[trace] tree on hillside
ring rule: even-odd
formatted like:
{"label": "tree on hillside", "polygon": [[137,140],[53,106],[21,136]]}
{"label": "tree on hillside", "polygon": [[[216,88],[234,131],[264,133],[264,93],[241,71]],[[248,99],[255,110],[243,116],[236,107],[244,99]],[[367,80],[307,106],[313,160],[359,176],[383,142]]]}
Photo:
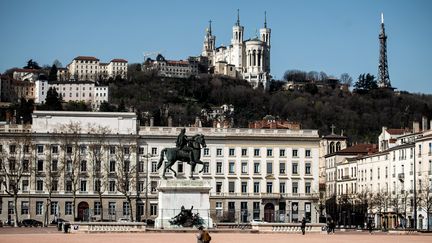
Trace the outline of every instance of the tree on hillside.
{"label": "tree on hillside", "polygon": [[28,124],[26,123],[31,123],[32,118],[31,117],[34,107],[34,102],[32,99],[26,100],[26,99],[22,97],[20,100],[19,104],[17,104],[15,105],[16,115],[16,122],[19,123]]}
{"label": "tree on hillside", "polygon": [[341,84],[346,85],[349,87],[352,85],[352,81],[353,81],[352,77],[347,73],[343,73],[342,75],[341,73],[340,80],[339,78]]}
{"label": "tree on hillside", "polygon": [[368,73],[367,74],[363,74],[359,75],[358,81],[354,84],[355,90],[354,88],[354,92],[362,94],[367,93],[372,90],[378,88],[377,82],[374,76]]}
{"label": "tree on hillside", "polygon": [[57,81],[57,77],[58,69],[56,65],[55,64],[53,65],[52,66],[49,73],[48,80],[49,81]]}
{"label": "tree on hillside", "polygon": [[41,69],[41,68],[37,62],[35,61],[32,60],[34,59],[30,59],[27,63],[27,65],[22,68],[27,69]]}
{"label": "tree on hillside", "polygon": [[51,110],[58,111],[62,110],[62,98],[57,92],[55,88],[50,87],[47,92],[47,97],[46,95],[45,103],[42,108],[42,109],[47,110]]}
{"label": "tree on hillside", "polygon": [[58,68],[62,68],[63,66],[61,62],[57,59],[54,60],[52,65],[54,66],[54,65]]}

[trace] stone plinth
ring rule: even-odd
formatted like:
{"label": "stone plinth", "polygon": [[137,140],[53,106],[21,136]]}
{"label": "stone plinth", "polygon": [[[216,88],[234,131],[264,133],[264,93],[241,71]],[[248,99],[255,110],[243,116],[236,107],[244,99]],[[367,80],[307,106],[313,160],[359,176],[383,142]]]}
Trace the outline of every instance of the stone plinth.
{"label": "stone plinth", "polygon": [[177,228],[180,226],[172,225],[169,222],[172,218],[179,214],[183,205],[185,209],[189,209],[193,206],[192,212],[195,214],[199,212],[199,216],[203,219],[205,228],[213,228],[213,223],[210,217],[210,207],[209,194],[211,187],[209,181],[197,180],[173,180],[161,180],[158,189],[158,216],[155,221],[155,228]]}

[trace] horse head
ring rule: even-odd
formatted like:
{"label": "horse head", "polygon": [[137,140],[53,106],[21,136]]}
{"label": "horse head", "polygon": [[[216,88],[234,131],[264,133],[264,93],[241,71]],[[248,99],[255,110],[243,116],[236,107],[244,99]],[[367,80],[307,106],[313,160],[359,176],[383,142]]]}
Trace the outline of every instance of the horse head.
{"label": "horse head", "polygon": [[194,136],[193,139],[193,140],[204,148],[206,147],[206,143],[205,140],[204,135],[200,134],[198,134]]}

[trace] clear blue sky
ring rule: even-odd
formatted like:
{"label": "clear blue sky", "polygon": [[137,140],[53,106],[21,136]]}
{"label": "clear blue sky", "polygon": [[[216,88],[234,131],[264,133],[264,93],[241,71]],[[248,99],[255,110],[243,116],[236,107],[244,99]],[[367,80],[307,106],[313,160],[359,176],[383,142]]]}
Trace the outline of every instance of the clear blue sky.
{"label": "clear blue sky", "polygon": [[393,86],[412,92],[432,93],[432,1],[424,0],[369,0],[355,1],[339,0],[265,1],[259,0],[231,1],[227,0],[209,1],[196,0],[182,1],[132,1],[95,0],[49,1],[0,0],[0,73],[11,67],[23,67],[31,57],[41,65],[52,64],[56,58],[65,66],[77,55],[93,55],[105,62],[113,58],[125,58],[131,63],[143,61],[143,52],[160,51],[169,59],[182,59],[201,53],[205,30],[210,18],[213,22],[213,31],[216,36],[217,46],[230,43],[232,27],[236,20],[236,9],[240,9],[241,24],[245,27],[245,38],[253,37],[258,29],[263,25],[263,12],[267,11],[268,26],[272,29],[271,74],[278,79],[282,78],[284,72],[289,69],[298,69],[306,71],[323,71],[330,75],[339,77],[341,73],[348,72],[355,81],[360,73],[368,73],[377,75],[379,52],[378,36],[380,25],[380,13],[384,12],[386,31],[388,37],[388,58],[390,78]]}

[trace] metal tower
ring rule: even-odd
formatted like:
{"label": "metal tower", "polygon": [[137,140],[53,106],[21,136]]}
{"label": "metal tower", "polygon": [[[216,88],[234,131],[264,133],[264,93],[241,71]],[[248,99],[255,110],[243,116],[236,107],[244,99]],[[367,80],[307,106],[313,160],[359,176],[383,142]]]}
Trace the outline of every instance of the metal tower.
{"label": "metal tower", "polygon": [[384,21],[384,17],[382,12],[381,15],[381,31],[379,35],[380,45],[379,69],[378,78],[378,86],[381,88],[391,88],[391,86],[388,69],[387,54],[387,49],[386,45],[387,37],[385,33]]}

